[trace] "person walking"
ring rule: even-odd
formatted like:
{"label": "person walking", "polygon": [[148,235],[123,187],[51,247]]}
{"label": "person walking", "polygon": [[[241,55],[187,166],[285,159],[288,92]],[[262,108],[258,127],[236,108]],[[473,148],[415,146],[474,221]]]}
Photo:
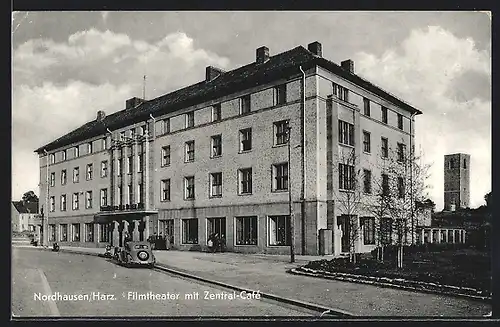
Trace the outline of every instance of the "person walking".
{"label": "person walking", "polygon": [[212,234],[208,237],[207,241],[208,251],[214,253],[215,249],[215,236],[216,235]]}

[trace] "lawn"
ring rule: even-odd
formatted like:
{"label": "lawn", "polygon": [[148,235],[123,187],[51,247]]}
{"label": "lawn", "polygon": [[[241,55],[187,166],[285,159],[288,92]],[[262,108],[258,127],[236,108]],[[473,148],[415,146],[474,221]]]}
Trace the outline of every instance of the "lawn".
{"label": "lawn", "polygon": [[490,253],[473,249],[469,249],[449,250],[434,252],[420,252],[412,253],[409,251],[405,254],[403,268],[400,269],[396,268],[394,258],[389,255],[385,257],[384,261],[380,262],[370,256],[361,256],[361,258],[356,264],[350,263],[348,258],[337,258],[330,260],[321,260],[309,262],[305,267],[312,269],[333,272],[338,272],[356,274],[375,277],[401,278],[407,280],[427,282],[452,286],[472,288],[490,295],[491,289],[491,260]]}

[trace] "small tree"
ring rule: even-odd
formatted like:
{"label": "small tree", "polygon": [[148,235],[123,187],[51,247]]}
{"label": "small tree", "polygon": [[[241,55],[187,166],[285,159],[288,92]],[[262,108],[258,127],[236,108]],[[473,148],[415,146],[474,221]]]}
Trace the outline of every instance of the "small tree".
{"label": "small tree", "polygon": [[29,203],[38,202],[39,200],[36,194],[32,191],[27,191],[29,192],[24,193],[22,197],[23,204],[24,203]]}
{"label": "small tree", "polygon": [[363,197],[360,181],[361,169],[359,169],[358,158],[355,153],[355,149],[344,149],[339,156],[339,163],[336,169],[339,180],[339,187],[335,189],[334,195],[336,199],[336,204],[341,212],[341,216],[344,220],[347,230],[347,235],[342,235],[348,239],[349,255],[349,261],[356,264],[356,243],[358,242],[360,235],[359,212],[365,206],[362,201]]}

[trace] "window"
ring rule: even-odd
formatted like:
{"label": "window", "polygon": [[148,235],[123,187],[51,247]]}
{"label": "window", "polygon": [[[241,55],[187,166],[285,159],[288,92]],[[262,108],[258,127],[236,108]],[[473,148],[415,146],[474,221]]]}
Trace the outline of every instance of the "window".
{"label": "window", "polygon": [[85,205],[86,209],[88,209],[92,208],[92,191],[87,191],[86,194],[86,201]]}
{"label": "window", "polygon": [[369,132],[365,131],[363,131],[363,151],[366,153],[371,153],[371,135]]}
{"label": "window", "polygon": [[110,225],[106,223],[99,223],[99,242],[109,242],[110,240],[109,236],[110,232]]}
{"label": "window", "polygon": [[240,114],[245,114],[250,112],[251,110],[251,108],[250,95],[246,95],[240,98]]}
{"label": "window", "polygon": [[60,210],[62,211],[66,211],[67,206],[66,203],[66,194],[63,194],[62,196],[61,194],[60,203],[61,201],[60,206]]}
{"label": "window", "polygon": [[215,104],[212,108],[212,122],[215,122],[221,120],[221,104],[219,103],[220,104]]}
{"label": "window", "polygon": [[161,188],[160,197],[161,201],[170,201],[170,179],[164,179],[166,180],[161,180]]}
{"label": "window", "polygon": [[285,163],[281,164],[273,165],[273,174],[274,178],[273,183],[273,190],[276,191],[281,191],[288,190],[288,163]]}
{"label": "window", "polygon": [[79,167],[75,167],[73,170],[73,181],[74,183],[78,183],[79,181]]}
{"label": "window", "polygon": [[467,169],[467,166],[466,159],[463,159],[463,169]]}
{"label": "window", "polygon": [[387,108],[382,106],[381,108],[382,116],[382,122],[386,124],[388,123],[388,110]]}
{"label": "window", "polygon": [[143,185],[141,182],[139,185],[138,183],[137,196],[137,203],[142,203],[143,193]]}
{"label": "window", "polygon": [[108,166],[108,161],[102,161],[101,164],[101,177],[105,177],[107,176]]}
{"label": "window", "polygon": [[50,154],[49,157],[50,164],[54,164],[55,162],[55,154]]}
{"label": "window", "polygon": [[164,231],[164,235],[168,235],[170,238],[170,243],[173,244],[174,244],[174,219],[167,219],[165,220],[161,220],[159,221],[160,229],[159,229],[161,234],[161,231]]}
{"label": "window", "polygon": [[78,223],[74,223],[76,224],[72,224],[72,241],[75,242],[79,242],[80,240],[80,224]]}
{"label": "window", "polygon": [[161,165],[162,167],[169,166],[170,164],[170,146],[163,146],[161,150]]}
{"label": "window", "polygon": [[405,129],[404,128],[403,120],[403,116],[402,115],[398,113],[397,115],[398,119],[398,128],[401,130]]}
{"label": "window", "polygon": [[453,158],[449,160],[448,165],[448,169],[453,169],[454,167],[454,160]]}
{"label": "window", "polygon": [[274,89],[274,94],[275,98],[274,101],[275,105],[279,105],[287,103],[286,102],[286,96],[287,98],[286,89],[286,84],[281,84],[283,85],[276,86]]}
{"label": "window", "polygon": [[74,148],[74,156],[75,158],[79,157],[79,147],[77,146],[75,147]]}
{"label": "window", "polygon": [[390,192],[389,191],[389,176],[386,174],[382,174],[382,195],[387,196],[388,196]]}
{"label": "window", "polygon": [[63,242],[67,242],[68,240],[68,225],[66,224],[60,224],[60,241]]}
{"label": "window", "polygon": [[375,219],[372,217],[361,217],[360,222],[361,227],[362,225],[363,231],[363,243],[366,245],[374,245],[375,243]]}
{"label": "window", "polygon": [[226,219],[224,218],[207,218],[207,223],[208,221],[207,228],[207,234],[210,235],[217,233],[220,237],[224,237],[226,233]]}
{"label": "window", "polygon": [[78,210],[79,208],[79,194],[77,193],[73,193],[72,198],[72,210]]}
{"label": "window", "polygon": [[402,199],[403,198],[405,197],[405,190],[404,179],[402,177],[398,177],[397,181],[398,185],[398,198]]}
{"label": "window", "polygon": [[220,135],[216,135],[211,137],[211,149],[212,147],[211,157],[217,157],[222,155],[222,136]]}
{"label": "window", "polygon": [[52,224],[50,225],[49,226],[49,242],[55,242],[56,240],[56,225]]}
{"label": "window", "polygon": [[400,162],[403,162],[405,158],[406,145],[401,143],[398,143],[398,159],[396,159]]}
{"label": "window", "polygon": [[167,119],[163,119],[162,124],[162,132],[163,134],[170,133],[170,118],[165,118]]}
{"label": "window", "polygon": [[139,154],[137,158],[138,160],[137,172],[142,172],[143,162],[143,155],[141,154]]}
{"label": "window", "polygon": [[288,140],[289,127],[288,120],[282,120],[284,121],[275,122],[274,124],[275,138],[275,145],[279,145],[286,144]]}
{"label": "window", "polygon": [[371,171],[366,169],[364,169],[364,175],[363,173],[364,179],[364,193],[370,194],[372,193],[371,178]]}
{"label": "window", "polygon": [[274,246],[287,246],[291,244],[290,221],[290,216],[270,216],[269,219],[269,245]]}
{"label": "window", "polygon": [[250,151],[252,147],[252,132],[251,128],[247,128],[247,129],[240,130],[240,152]]}
{"label": "window", "polygon": [[189,176],[191,177],[185,177],[185,199],[194,199],[195,197],[195,191],[194,176]]}
{"label": "window", "polygon": [[63,150],[61,153],[62,157],[62,161],[65,161],[67,159],[67,155],[66,150]]}
{"label": "window", "polygon": [[90,154],[91,154],[93,150],[92,143],[93,142],[91,142],[87,144],[87,153]]}
{"label": "window", "polygon": [[188,112],[190,113],[186,113],[186,128],[189,128],[194,127],[194,112]]}
{"label": "window", "polygon": [[211,191],[210,195],[213,197],[221,197],[222,195],[222,173],[218,172],[220,173],[214,173],[210,174],[210,187]]}
{"label": "window", "polygon": [[84,228],[85,226],[85,242],[94,242],[94,224],[92,223],[85,223]]}
{"label": "window", "polygon": [[354,166],[350,165],[344,164],[339,163],[339,189],[344,190],[354,190],[355,185],[354,170]]}
{"label": "window", "polygon": [[388,139],[383,137],[381,139],[381,143],[382,157],[384,158],[388,158]]}
{"label": "window", "polygon": [[101,142],[102,145],[102,149],[105,150],[107,149],[107,138],[103,138]]}
{"label": "window", "polygon": [[389,218],[382,218],[380,222],[381,244],[391,244],[392,242],[392,220]]}
{"label": "window", "polygon": [[67,182],[67,172],[66,170],[62,170],[61,173],[61,185],[65,185]]}
{"label": "window", "polygon": [[139,126],[138,128],[139,132],[138,130],[138,135],[143,136],[145,133],[145,127],[143,126]]}
{"label": "window", "polygon": [[239,185],[240,183],[239,192],[241,194],[251,194],[252,192],[252,168],[248,168],[244,169],[240,169],[239,172]]}
{"label": "window", "polygon": [[108,192],[107,188],[100,190],[100,205],[103,207],[108,205]]}
{"label": "window", "polygon": [[133,157],[131,156],[130,155],[127,159],[127,174],[131,174],[133,171]]}
{"label": "window", "polygon": [[123,204],[122,193],[123,195],[122,190],[122,186],[120,186],[122,185],[118,186],[117,197],[119,206]]}
{"label": "window", "polygon": [[366,98],[363,98],[364,106],[364,115],[369,116],[370,116],[371,113],[370,100]]}
{"label": "window", "polygon": [[88,180],[92,180],[93,170],[93,164],[89,164],[87,165],[86,174],[86,179]]}
{"label": "window", "polygon": [[347,145],[354,146],[354,125],[346,122],[344,121],[339,120],[339,143]]}
{"label": "window", "polygon": [[343,101],[348,102],[349,100],[349,90],[335,83],[332,83],[333,89],[333,95],[339,99]]}
{"label": "window", "polygon": [[182,222],[182,243],[185,244],[198,244],[198,220],[196,219],[183,219]]}
{"label": "window", "polygon": [[121,131],[123,132],[120,132],[119,136],[119,140],[122,141],[125,139],[125,131]]}
{"label": "window", "polygon": [[118,158],[117,165],[117,176],[120,176],[122,171],[122,158],[120,158],[119,160]]}
{"label": "window", "polygon": [[194,161],[195,149],[195,142],[193,141],[189,141],[185,143],[185,162],[190,162]]}
{"label": "window", "polygon": [[236,245],[257,245],[257,217],[253,216],[254,217],[235,217],[236,223]]}
{"label": "window", "polygon": [[55,186],[55,172],[51,172],[50,177],[50,186],[53,186],[51,187]]}
{"label": "window", "polygon": [[54,212],[55,210],[55,198],[56,197],[52,196],[50,198],[50,212]]}
{"label": "window", "polygon": [[134,203],[133,192],[132,185],[130,184],[128,185],[127,186],[128,202],[128,204],[130,204]]}

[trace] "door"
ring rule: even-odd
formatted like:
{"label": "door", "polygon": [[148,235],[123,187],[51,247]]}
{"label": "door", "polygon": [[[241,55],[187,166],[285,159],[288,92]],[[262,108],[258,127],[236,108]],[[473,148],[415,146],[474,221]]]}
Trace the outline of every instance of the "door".
{"label": "door", "polygon": [[349,236],[351,233],[350,227],[351,229],[350,223],[349,216],[343,215],[338,217],[338,221],[337,222],[340,227],[342,231],[341,244],[341,252],[349,252]]}
{"label": "door", "polygon": [[173,245],[174,243],[174,219],[169,219],[165,220],[160,220],[159,229],[163,236],[168,235],[170,240],[170,244]]}

